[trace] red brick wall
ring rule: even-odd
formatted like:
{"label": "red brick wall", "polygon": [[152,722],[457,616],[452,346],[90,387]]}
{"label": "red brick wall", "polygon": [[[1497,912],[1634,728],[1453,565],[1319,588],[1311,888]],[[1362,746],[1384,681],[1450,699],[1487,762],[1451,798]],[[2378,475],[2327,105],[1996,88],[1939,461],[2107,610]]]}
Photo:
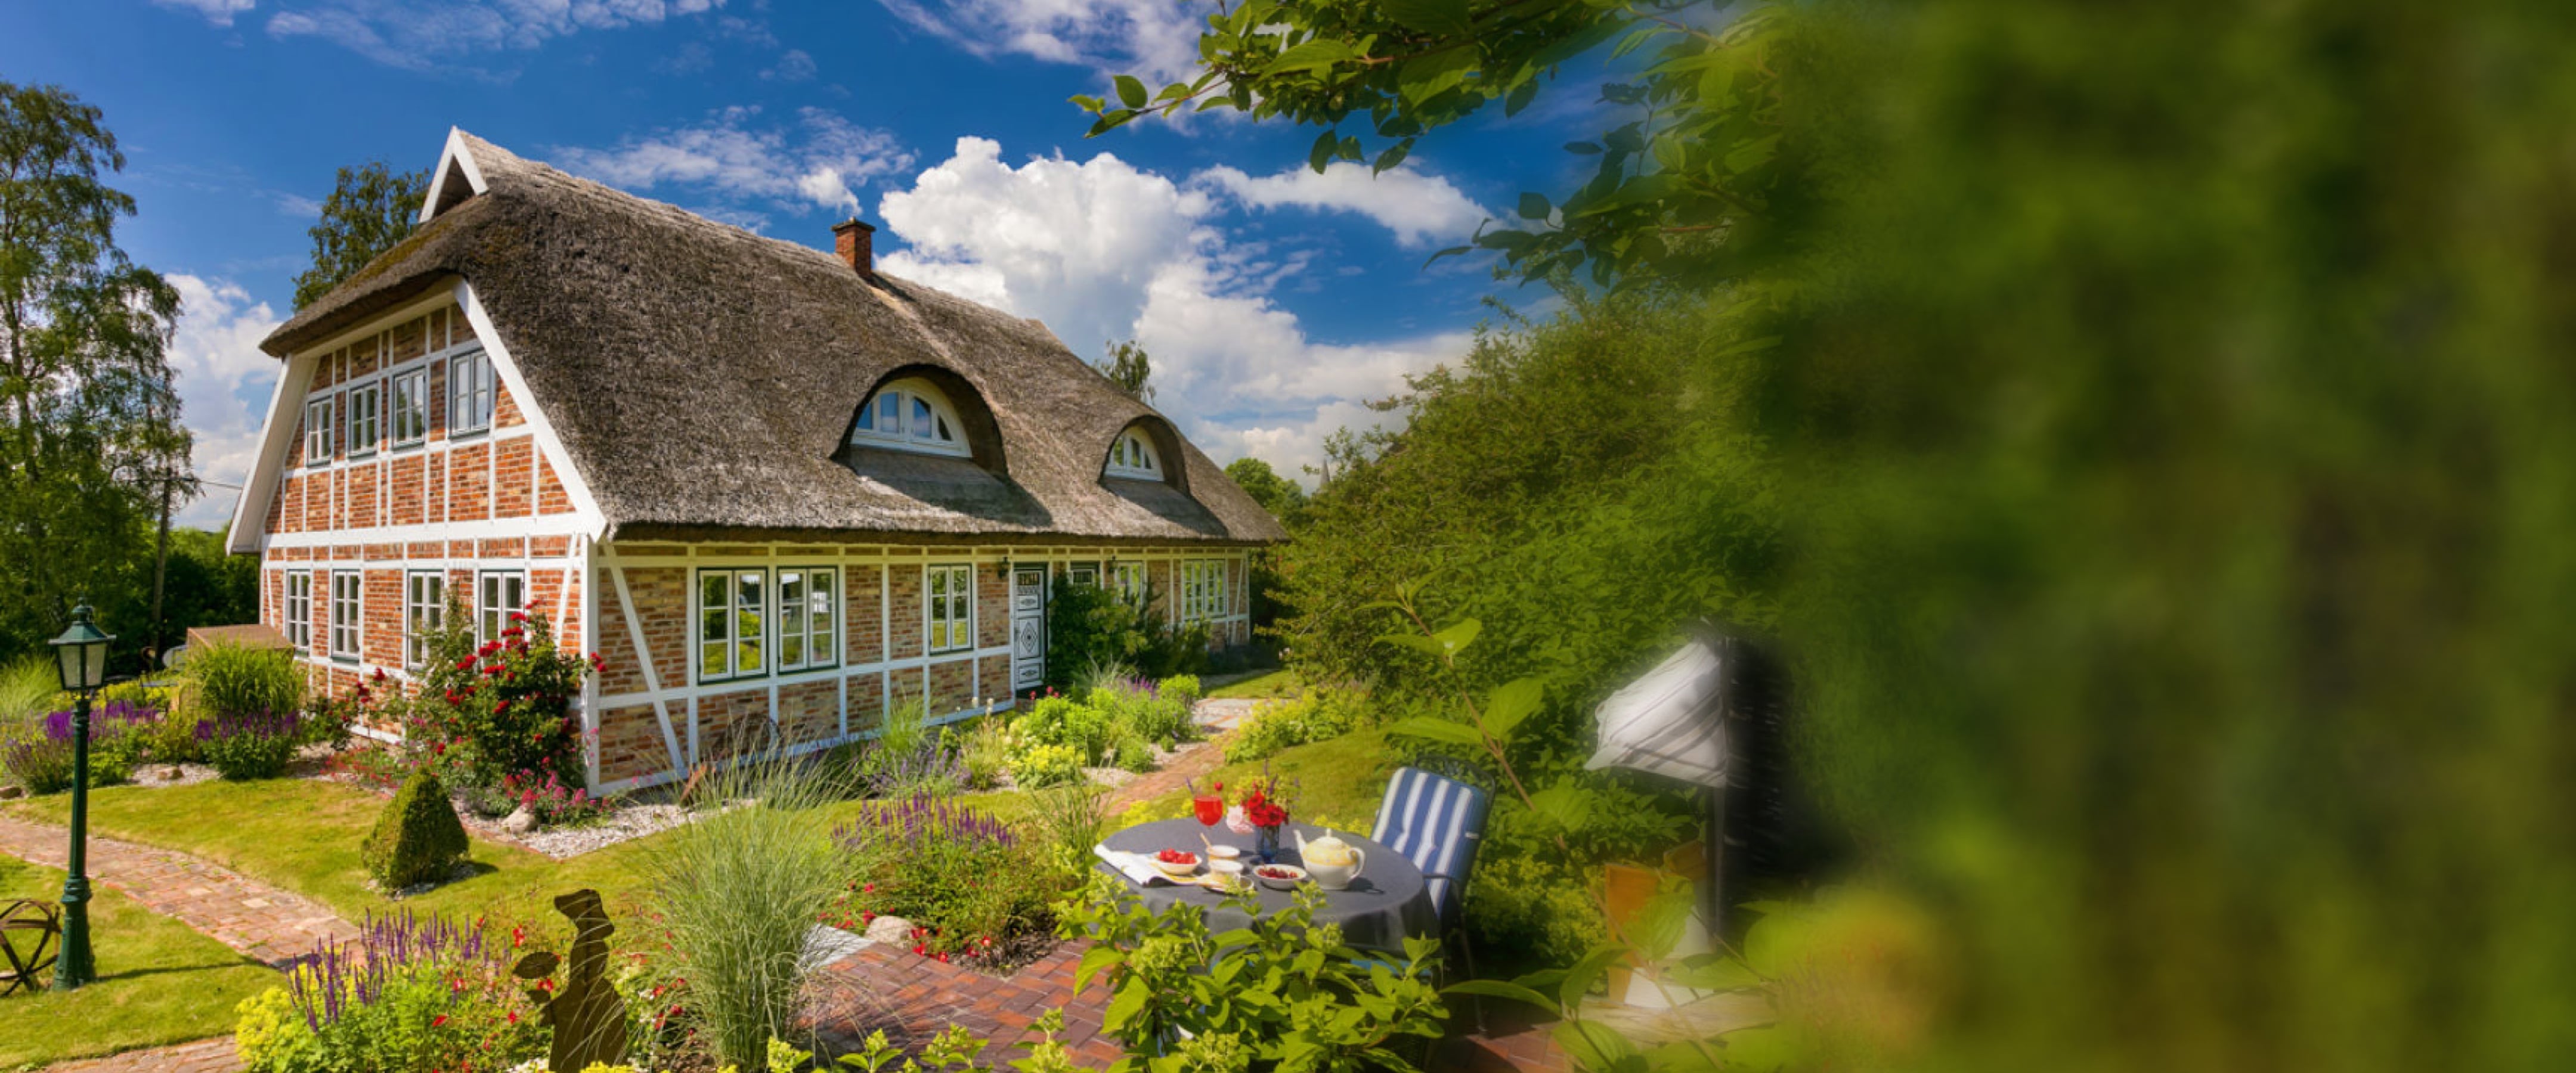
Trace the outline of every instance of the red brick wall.
{"label": "red brick wall", "polygon": [[885,675],[881,672],[852,677],[849,681],[848,702],[849,706],[848,727],[853,734],[875,729],[879,724],[882,712]]}
{"label": "red brick wall", "polygon": [[660,732],[660,721],[651,705],[640,705],[604,710],[599,721],[600,778],[605,783],[658,774],[670,769],[670,757]]}
{"label": "red brick wall", "polygon": [[930,715],[939,716],[969,707],[974,697],[974,664],[969,658],[931,664],[930,669]]}
{"label": "red brick wall", "polygon": [[883,571],[876,566],[851,566],[844,570],[844,613],[846,641],[846,663],[854,665],[874,663],[883,660],[885,648],[885,620],[880,603],[880,581]]}
{"label": "red brick wall", "polygon": [[826,678],[781,686],[779,691],[780,729],[788,746],[801,745],[838,736],[840,721],[840,685],[837,679]]}
{"label": "red brick wall", "polygon": [[914,658],[922,655],[927,628],[922,593],[924,581],[923,567],[917,563],[899,562],[888,568],[886,634],[888,659]]}
{"label": "red brick wall", "polygon": [[980,649],[1008,644],[1010,625],[1010,577],[992,564],[979,564],[976,570],[976,644]]}
{"label": "red brick wall", "polygon": [[769,691],[766,684],[740,690],[703,696],[698,699],[699,760],[703,762],[723,760],[744,749],[757,750],[766,746],[769,720]]}

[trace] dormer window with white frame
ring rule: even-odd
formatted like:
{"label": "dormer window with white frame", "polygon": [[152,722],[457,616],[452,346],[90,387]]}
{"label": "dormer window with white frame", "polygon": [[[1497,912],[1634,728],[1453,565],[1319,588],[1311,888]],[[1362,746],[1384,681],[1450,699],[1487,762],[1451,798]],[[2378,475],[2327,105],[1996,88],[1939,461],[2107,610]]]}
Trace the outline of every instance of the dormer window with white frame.
{"label": "dormer window with white frame", "polygon": [[860,411],[849,438],[853,445],[971,458],[972,452],[954,408],[936,386],[920,378],[906,378],[881,386]]}
{"label": "dormer window with white frame", "polygon": [[1161,481],[1165,475],[1158,453],[1147,436],[1142,431],[1132,428],[1121,433],[1113,445],[1104,470],[1105,476],[1153,481]]}

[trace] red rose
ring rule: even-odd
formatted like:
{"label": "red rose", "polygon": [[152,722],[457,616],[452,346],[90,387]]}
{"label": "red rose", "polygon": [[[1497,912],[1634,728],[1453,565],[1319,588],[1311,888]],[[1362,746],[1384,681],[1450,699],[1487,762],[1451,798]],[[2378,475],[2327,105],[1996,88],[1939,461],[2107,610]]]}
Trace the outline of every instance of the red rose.
{"label": "red rose", "polygon": [[501,714],[507,711],[508,704],[505,700],[500,702],[496,702],[493,710],[496,715]]}

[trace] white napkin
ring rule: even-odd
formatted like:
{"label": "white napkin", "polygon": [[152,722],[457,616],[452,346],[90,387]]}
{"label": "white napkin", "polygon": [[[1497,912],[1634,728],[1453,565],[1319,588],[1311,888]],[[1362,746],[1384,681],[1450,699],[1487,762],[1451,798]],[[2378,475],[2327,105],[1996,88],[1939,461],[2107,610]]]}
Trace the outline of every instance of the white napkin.
{"label": "white napkin", "polygon": [[1149,855],[1112,850],[1101,843],[1094,847],[1094,854],[1115,868],[1132,881],[1140,885],[1152,885],[1156,883],[1173,883],[1170,877],[1153,864]]}

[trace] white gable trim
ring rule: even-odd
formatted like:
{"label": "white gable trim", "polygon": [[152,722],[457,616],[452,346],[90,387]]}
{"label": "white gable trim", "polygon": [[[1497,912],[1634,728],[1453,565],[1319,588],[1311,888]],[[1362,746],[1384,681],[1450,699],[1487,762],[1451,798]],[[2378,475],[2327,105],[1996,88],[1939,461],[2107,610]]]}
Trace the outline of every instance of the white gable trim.
{"label": "white gable trim", "polygon": [[[267,506],[276,492],[277,481],[284,467],[283,442],[295,421],[301,418],[306,390],[318,360],[312,353],[292,355],[283,365],[261,428],[259,452],[239,494],[227,534],[227,552],[233,554],[256,553],[265,534]],[[281,422],[289,399],[294,400],[293,417]]]}
{"label": "white gable trim", "polygon": [[539,449],[550,462],[565,489],[580,523],[579,533],[594,541],[605,538],[606,519],[585,479],[570,458],[559,437],[502,340],[499,332],[468,282],[461,279],[455,283],[454,295],[476,337],[492,360],[494,370],[518,405],[523,418],[530,426]]}
{"label": "white gable trim", "polygon": [[417,217],[417,223],[426,223],[432,218],[441,199],[442,189],[452,171],[461,170],[474,194],[486,193],[489,187],[463,139],[461,129],[452,126]]}

